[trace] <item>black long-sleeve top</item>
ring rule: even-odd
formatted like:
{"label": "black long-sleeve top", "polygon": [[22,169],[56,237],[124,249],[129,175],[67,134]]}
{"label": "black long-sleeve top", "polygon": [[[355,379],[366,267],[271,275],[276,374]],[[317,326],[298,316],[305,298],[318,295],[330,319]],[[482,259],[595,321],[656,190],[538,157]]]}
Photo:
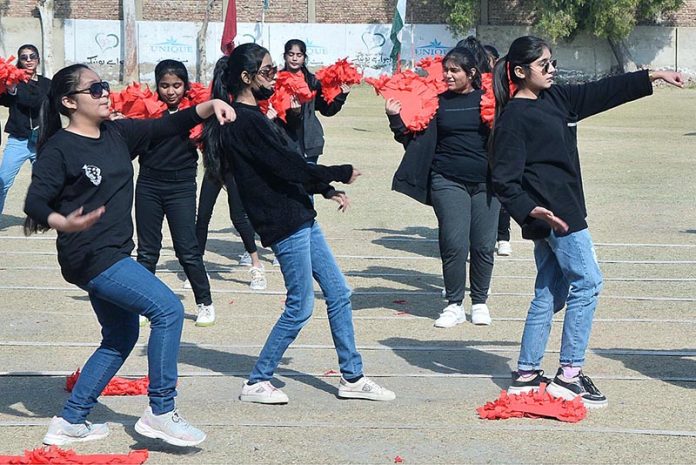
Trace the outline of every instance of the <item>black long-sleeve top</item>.
{"label": "black long-sleeve top", "polygon": [[134,247],[132,218],[131,213],[133,201],[133,177],[132,154],[138,154],[147,149],[153,139],[171,137],[179,133],[188,133],[189,129],[202,121],[193,107],[166,118],[151,120],[136,120],[126,119],[101,123],[99,138],[82,136],[62,129],[52,136],[41,149],[33,167],[32,178],[24,208],[26,214],[40,224],[48,225],[48,216],[55,211],[66,216],[82,206],[85,213],[105,205],[105,213],[92,227],[84,231],[73,233],[58,232],[57,245],[58,259],[64,278],[69,282],[82,286],[120,260],[130,255]]}
{"label": "black long-sleeve top", "polygon": [[51,80],[42,76],[38,76],[38,80],[31,80],[28,82],[20,82],[17,86],[15,95],[11,95],[7,93],[0,95],[0,104],[9,108],[9,117],[5,126],[5,132],[16,138],[27,139],[31,136],[32,128],[38,127],[39,115],[40,108],[50,89],[51,84]]}
{"label": "black long-sleeve top", "polygon": [[[189,133],[182,132],[173,136],[162,139],[153,140],[149,148],[137,157],[141,167],[150,168],[161,171],[194,170],[197,166],[198,154],[196,146],[189,138]],[[171,118],[175,113],[164,112],[163,119]]]}
{"label": "black long-sleeve top", "polygon": [[325,194],[332,189],[329,183],[335,181],[346,182],[351,178],[353,169],[351,165],[327,166],[308,164],[279,128],[260,112],[258,107],[236,102],[232,105],[238,115],[235,122],[222,128],[222,141],[226,151],[225,155],[238,186],[242,203],[255,230],[259,235],[264,246],[272,245],[296,232],[300,226],[317,216],[308,194],[317,193]]}
{"label": "black long-sleeve top", "polygon": [[324,133],[320,122],[315,113],[317,111],[324,116],[329,117],[333,116],[339,112],[346,101],[348,95],[344,93],[337,95],[331,104],[326,103],[322,94],[321,84],[315,76],[308,71],[302,71],[310,89],[316,91],[315,97],[311,102],[303,103],[298,113],[288,110],[285,124],[277,118],[277,123],[286,131],[288,136],[296,145],[301,154],[308,158],[317,157],[323,153],[324,143]]}
{"label": "black long-sleeve top", "polygon": [[544,221],[534,219],[528,215],[537,206],[545,207],[568,224],[570,233],[587,228],[585,203],[576,137],[577,123],[583,119],[630,101],[652,94],[652,87],[647,71],[638,71],[582,85],[554,85],[549,89],[541,92],[537,100],[519,98],[510,100],[496,123],[494,134],[494,149],[492,159],[492,177],[494,190],[505,208],[522,227],[523,237],[530,239],[545,238],[551,230]]}

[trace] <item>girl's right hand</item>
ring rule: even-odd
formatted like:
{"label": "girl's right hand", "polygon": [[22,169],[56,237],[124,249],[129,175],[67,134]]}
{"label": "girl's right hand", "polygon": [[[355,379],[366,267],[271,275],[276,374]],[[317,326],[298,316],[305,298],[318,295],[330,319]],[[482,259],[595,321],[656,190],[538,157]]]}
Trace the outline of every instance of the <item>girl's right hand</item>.
{"label": "girl's right hand", "polygon": [[529,216],[546,221],[550,225],[553,230],[557,232],[564,233],[568,231],[569,227],[561,218],[555,216],[553,212],[543,207],[537,206],[530,212]]}
{"label": "girl's right hand", "polygon": [[58,231],[68,233],[80,232],[88,229],[94,225],[101,217],[105,211],[105,207],[102,206],[86,214],[83,214],[83,206],[77,209],[66,216],[64,216],[56,212],[51,213],[48,218],[49,226]]}
{"label": "girl's right hand", "polygon": [[354,168],[352,174],[350,178],[346,183],[347,184],[351,184],[356,181],[357,178],[363,174],[358,170]]}
{"label": "girl's right hand", "polygon": [[385,106],[386,114],[389,115],[396,115],[400,114],[402,107],[401,108],[401,103],[397,100],[390,98],[386,100]]}
{"label": "girl's right hand", "polygon": [[276,119],[278,115],[277,111],[273,108],[273,106],[269,104],[269,106],[266,115],[268,119],[272,120]]}

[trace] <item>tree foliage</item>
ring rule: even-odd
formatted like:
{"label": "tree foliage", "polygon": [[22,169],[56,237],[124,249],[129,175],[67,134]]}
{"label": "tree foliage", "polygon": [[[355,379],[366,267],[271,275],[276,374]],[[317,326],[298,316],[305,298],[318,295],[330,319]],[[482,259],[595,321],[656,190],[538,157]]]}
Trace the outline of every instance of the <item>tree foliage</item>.
{"label": "tree foliage", "polygon": [[447,22],[450,29],[456,36],[463,36],[473,27],[477,24],[480,12],[480,0],[441,0],[445,8],[449,10]]}

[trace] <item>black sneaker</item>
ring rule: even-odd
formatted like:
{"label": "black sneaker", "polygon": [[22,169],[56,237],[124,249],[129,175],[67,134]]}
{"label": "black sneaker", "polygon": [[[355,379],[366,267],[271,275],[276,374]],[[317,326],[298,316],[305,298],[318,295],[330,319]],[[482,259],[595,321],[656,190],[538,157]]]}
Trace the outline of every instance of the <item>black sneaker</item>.
{"label": "black sneaker", "polygon": [[602,408],[608,405],[607,399],[592,382],[592,380],[581,372],[578,376],[569,382],[561,379],[562,371],[560,367],[552,383],[548,386],[547,391],[550,395],[572,401],[575,397],[580,396],[586,408]]}
{"label": "black sneaker", "polygon": [[543,370],[535,370],[533,377],[525,381],[519,380],[520,376],[517,371],[512,372],[512,382],[510,386],[507,390],[508,394],[521,394],[534,391],[538,391],[541,383],[550,384],[551,379],[543,376]]}

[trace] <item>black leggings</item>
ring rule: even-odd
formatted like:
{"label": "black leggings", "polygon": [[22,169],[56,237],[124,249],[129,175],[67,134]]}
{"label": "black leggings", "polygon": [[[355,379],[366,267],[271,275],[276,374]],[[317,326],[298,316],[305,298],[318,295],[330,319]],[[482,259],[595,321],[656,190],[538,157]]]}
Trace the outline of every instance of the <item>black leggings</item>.
{"label": "black leggings", "polygon": [[[251,254],[257,251],[255,240],[255,232],[243,207],[237,186],[232,175],[225,175],[225,183],[228,199],[230,217],[233,225],[241,237],[246,251]],[[205,254],[205,247],[207,242],[208,230],[214,207],[222,185],[204,176],[200,192],[196,225],[196,235],[201,253]]]}
{"label": "black leggings", "polygon": [[501,207],[499,215],[497,241],[510,241],[510,215],[505,209]]}

